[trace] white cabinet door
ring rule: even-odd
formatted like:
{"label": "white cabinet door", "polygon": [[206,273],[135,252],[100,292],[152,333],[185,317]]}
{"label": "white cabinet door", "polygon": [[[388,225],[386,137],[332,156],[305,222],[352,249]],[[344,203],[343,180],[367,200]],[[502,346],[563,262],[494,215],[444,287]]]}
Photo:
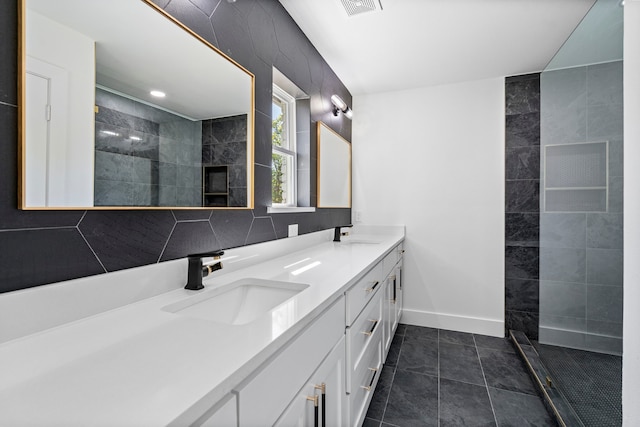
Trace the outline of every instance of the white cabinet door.
{"label": "white cabinet door", "polygon": [[345,341],[344,336],[333,349],[274,425],[280,427],[330,427],[347,425],[347,396],[345,390]]}

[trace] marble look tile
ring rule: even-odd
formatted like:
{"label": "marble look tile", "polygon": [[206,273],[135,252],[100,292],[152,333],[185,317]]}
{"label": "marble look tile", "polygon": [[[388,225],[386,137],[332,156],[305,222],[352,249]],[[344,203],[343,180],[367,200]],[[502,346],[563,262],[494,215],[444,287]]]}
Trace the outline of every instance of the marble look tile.
{"label": "marble look tile", "polygon": [[609,177],[623,177],[624,161],[624,142],[620,139],[613,140],[609,140]]}
{"label": "marble look tile", "polygon": [[440,373],[440,377],[472,384],[484,385],[484,379],[477,352],[475,346],[469,346],[442,342],[439,346],[440,348],[440,359],[439,363]]}
{"label": "marble look tile", "polygon": [[534,179],[540,179],[540,148],[537,146],[533,147],[522,147],[506,148],[506,167],[505,171],[506,179],[511,180]]}
{"label": "marble look tile", "polygon": [[381,423],[380,421],[369,418],[365,418],[364,423],[363,421],[362,427],[380,427]]}
{"label": "marble look tile", "polygon": [[451,426],[496,426],[495,418],[494,416],[486,387],[468,384],[461,382],[441,379],[440,384],[440,402],[439,406],[440,422],[440,427]]}
{"label": "marble look tile", "polygon": [[397,370],[390,392],[386,410],[384,417],[383,422],[394,425],[410,427],[415,426],[438,426],[438,378],[434,376],[416,374],[408,371]]}
{"label": "marble look tile", "polygon": [[540,74],[531,74],[526,76],[510,77],[506,79],[505,86],[505,95],[506,115],[510,115],[527,113],[540,111]]}
{"label": "marble look tile", "polygon": [[416,373],[432,375],[438,375],[438,340],[432,340],[416,339],[406,335],[401,347],[397,363],[400,369]]}
{"label": "marble look tile", "polygon": [[202,192],[200,187],[185,187],[177,186],[177,206],[188,207],[201,206],[202,200]]}
{"label": "marble look tile", "polygon": [[535,279],[539,277],[539,248],[535,247],[529,247],[507,246],[505,249],[505,274],[506,278],[512,278]]}
{"label": "marble look tile", "polygon": [[177,165],[170,163],[162,162],[158,162],[158,173],[159,185],[164,186],[177,186]]}
{"label": "marble look tile", "polygon": [[253,213],[249,210],[240,210],[236,211],[222,210],[213,210],[209,220],[214,230],[215,235],[220,243],[221,247],[226,249],[244,245],[248,235],[253,219]]}
{"label": "marble look tile", "polygon": [[258,217],[254,218],[250,228],[247,236],[247,240],[245,244],[253,244],[276,239],[275,229],[272,221],[271,217]]}
{"label": "marble look tile", "polygon": [[157,206],[158,202],[158,186],[154,185],[137,183],[132,183],[132,188],[133,192],[132,197],[134,206],[143,207],[153,206]]}
{"label": "marble look tile", "polygon": [[442,328],[439,332],[439,343],[445,343],[465,345],[470,346],[474,346],[475,344],[473,337],[473,334],[469,333],[447,330],[442,330]]}
{"label": "marble look tile", "polygon": [[587,223],[586,214],[580,213],[544,213],[540,215],[540,247],[565,248],[585,248],[586,244],[586,231]]}
{"label": "marble look tile", "polygon": [[528,394],[536,395],[536,391],[530,378],[523,364],[518,355],[491,349],[479,348],[478,351],[485,376],[487,385],[491,387]]}
{"label": "marble look tile", "polygon": [[166,12],[177,19],[181,22],[188,23],[189,28],[208,41],[217,46],[218,45],[212,25],[207,14],[203,12],[192,3],[187,0],[171,0],[165,8]]}
{"label": "marble look tile", "polygon": [[585,284],[579,284],[545,281],[540,282],[540,315],[560,316],[578,318],[586,318],[586,303],[587,299],[586,288]]}
{"label": "marble look tile", "polygon": [[541,99],[541,109],[553,113],[574,108],[578,106],[586,106],[587,78],[587,71],[586,67],[574,67],[574,68],[549,71],[542,73],[540,79],[540,90],[544,95]]}
{"label": "marble look tile", "polygon": [[580,283],[585,283],[586,279],[586,249],[545,248],[540,248],[540,278],[549,281]]}
{"label": "marble look tile", "polygon": [[620,249],[587,249],[587,283],[604,285],[619,286],[623,286],[623,251]]}
{"label": "marble look tile", "polygon": [[536,279],[517,279],[507,278],[505,281],[505,308],[508,310],[524,311],[533,312],[538,312],[539,304],[539,281]]}
{"label": "marble look tile", "polygon": [[620,323],[622,323],[623,311],[623,289],[618,286],[587,285],[586,290],[586,317],[591,320]]}
{"label": "marble look tile", "polygon": [[247,190],[244,186],[243,188],[229,188],[229,194],[228,205],[231,207],[246,207],[248,203],[247,196]]}
{"label": "marble look tile", "polygon": [[504,338],[482,335],[474,334],[474,338],[477,348],[489,348],[493,349],[507,352],[511,353],[515,353],[514,347],[509,338]]}
{"label": "marble look tile", "polygon": [[539,213],[505,213],[505,246],[539,246]]}
{"label": "marble look tile", "polygon": [[391,367],[385,365],[381,373],[372,398],[366,417],[375,420],[382,421],[384,413],[394,377],[395,372],[395,368]]}
{"label": "marble look tile", "polygon": [[614,105],[598,105],[588,107],[587,112],[588,117],[587,126],[587,136],[588,140],[596,140],[621,139],[623,136],[623,108],[622,104],[616,104]]}
{"label": "marble look tile", "polygon": [[586,323],[587,323],[586,331],[590,334],[604,335],[611,337],[622,338],[623,327],[623,323],[593,320],[587,319]]}
{"label": "marble look tile", "polygon": [[623,201],[624,197],[624,188],[623,177],[610,177],[609,180],[608,198],[609,196],[608,205],[608,212],[613,213],[622,213],[624,205]]}
{"label": "marble look tile", "polygon": [[555,421],[551,418],[540,397],[532,395],[513,392],[489,387],[489,391],[497,421],[499,426],[534,426],[538,427],[547,426],[552,427],[556,426]]}
{"label": "marble look tile", "polygon": [[505,327],[506,331],[512,330],[521,331],[533,339],[538,339],[538,331],[539,317],[538,313],[516,311],[514,310],[505,310]]}
{"label": "marble look tile", "polygon": [[159,162],[143,158],[133,157],[132,160],[132,181],[141,184],[159,184]]}
{"label": "marble look tile", "polygon": [[597,334],[589,334],[589,333],[585,335],[584,340],[585,344],[583,348],[591,351],[607,353],[617,355],[622,355],[623,347],[623,338],[605,336]]}
{"label": "marble look tile", "polygon": [[[559,315],[540,314],[540,327],[577,332],[586,332],[587,330],[585,314],[580,315],[580,317],[572,317]],[[584,312],[586,314],[586,307]]]}
{"label": "marble look tile", "polygon": [[134,184],[130,182],[123,182],[100,179],[94,179],[94,206],[132,206],[133,202]]}
{"label": "marble look tile", "polygon": [[180,222],[176,224],[167,243],[160,260],[163,261],[181,258],[193,253],[201,253],[221,249],[222,248],[213,231],[208,221],[191,221],[189,222]]}
{"label": "marble look tile", "polygon": [[587,248],[622,249],[623,241],[623,215],[620,213],[592,213],[587,215]]}
{"label": "marble look tile", "polygon": [[400,323],[399,323],[396,330],[395,336],[400,336],[404,337],[405,336],[406,330],[408,325]]}
{"label": "marble look tile", "polygon": [[133,181],[133,159],[131,156],[120,154],[95,150],[95,179],[117,181],[129,182]]}
{"label": "marble look tile", "polygon": [[518,147],[531,147],[540,145],[540,112],[532,112],[523,114],[507,115],[505,119],[505,143],[507,148]]}
{"label": "marble look tile", "polygon": [[539,204],[540,188],[540,184],[538,180],[521,180],[517,181],[506,181],[505,190],[505,212],[539,212],[540,208]]}
{"label": "marble look tile", "polygon": [[619,105],[623,104],[623,65],[622,61],[615,61],[606,63],[587,66],[587,105]]}
{"label": "marble look tile", "polygon": [[177,206],[177,187],[174,185],[161,185],[160,187],[158,205],[166,207],[173,207]]}

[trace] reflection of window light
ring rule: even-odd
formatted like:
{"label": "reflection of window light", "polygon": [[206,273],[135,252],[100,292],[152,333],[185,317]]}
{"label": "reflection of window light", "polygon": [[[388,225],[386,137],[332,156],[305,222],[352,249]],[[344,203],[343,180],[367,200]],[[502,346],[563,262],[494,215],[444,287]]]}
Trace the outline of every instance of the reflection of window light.
{"label": "reflection of window light", "polygon": [[120,134],[112,131],[102,130],[100,132],[106,135],[113,136],[120,136]]}
{"label": "reflection of window light", "polygon": [[[253,255],[249,256],[230,262],[231,264],[247,260],[253,258],[260,256],[258,255]],[[232,256],[234,257],[222,258],[222,259],[226,261],[227,261],[233,258],[237,258],[237,256]]]}
{"label": "reflection of window light", "polygon": [[288,302],[283,304],[272,312],[272,339],[275,339],[288,329],[295,323],[296,307],[296,302],[294,298]]}
{"label": "reflection of window light", "polygon": [[163,98],[167,95],[164,92],[156,90],[152,90],[150,93],[152,96],[160,98]]}
{"label": "reflection of window light", "polygon": [[306,258],[301,260],[288,265],[283,268],[286,269],[287,269],[303,262],[310,260],[312,258]]}
{"label": "reflection of window light", "polygon": [[141,141],[142,139],[142,138],[135,136],[130,136],[130,140],[135,141]]}
{"label": "reflection of window light", "polygon": [[291,274],[296,276],[304,272],[316,267],[322,263],[320,261],[316,261],[312,263],[298,269],[291,272]]}

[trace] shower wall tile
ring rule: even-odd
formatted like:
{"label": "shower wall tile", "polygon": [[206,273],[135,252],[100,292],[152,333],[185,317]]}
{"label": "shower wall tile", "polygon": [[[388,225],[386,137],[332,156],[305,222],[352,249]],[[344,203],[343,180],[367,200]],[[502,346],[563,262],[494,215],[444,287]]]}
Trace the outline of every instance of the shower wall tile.
{"label": "shower wall tile", "polygon": [[623,107],[621,103],[618,105],[600,105],[588,107],[587,114],[587,140],[593,141],[596,140],[619,139],[623,137]]}
{"label": "shower wall tile", "polygon": [[603,335],[611,337],[622,338],[623,328],[623,324],[620,322],[609,322],[587,319],[587,332],[592,334]]}
{"label": "shower wall tile", "polygon": [[530,279],[520,279],[506,278],[505,301],[505,309],[510,310],[529,312],[537,312],[539,305],[539,281]]}
{"label": "shower wall tile", "polygon": [[618,286],[587,285],[587,318],[591,320],[618,323],[622,323],[622,316],[623,310],[622,306],[623,298],[623,289]]}
{"label": "shower wall tile", "polygon": [[533,337],[533,339],[538,339],[538,331],[539,317],[538,313],[516,311],[514,310],[506,310],[505,315],[505,327],[507,331],[514,330],[524,332],[529,337]]}
{"label": "shower wall tile", "polygon": [[623,168],[624,164],[623,159],[624,145],[622,140],[613,139],[615,140],[609,140],[609,177],[623,177]]}
{"label": "shower wall tile", "polygon": [[539,275],[539,247],[521,247],[507,246],[505,249],[505,263],[506,273],[505,275],[507,279],[513,278],[528,279],[537,279]]}
{"label": "shower wall tile", "polygon": [[581,284],[564,283],[540,280],[540,315],[580,318],[584,319],[586,314],[586,307],[587,293],[585,285]]}
{"label": "shower wall tile", "polygon": [[547,328],[571,331],[583,333],[587,331],[587,323],[583,312],[582,317],[576,317],[558,316],[540,313],[540,328]]}
{"label": "shower wall tile", "polygon": [[623,251],[614,249],[587,249],[587,270],[586,283],[591,284],[596,284],[622,287],[623,283]]}
{"label": "shower wall tile", "polygon": [[532,213],[539,212],[539,202],[540,186],[538,180],[520,180],[518,181],[506,181],[506,193],[505,206],[506,212],[528,212]]}
{"label": "shower wall tile", "polygon": [[506,180],[537,180],[540,176],[540,150],[538,146],[533,147],[515,147],[506,149]]}
{"label": "shower wall tile", "polygon": [[574,283],[585,283],[586,277],[586,249],[558,248],[540,248],[540,278],[543,280]]}
{"label": "shower wall tile", "polygon": [[539,213],[505,213],[505,242],[507,246],[532,246],[537,247],[539,244]]}
{"label": "shower wall tile", "polygon": [[536,73],[532,74],[510,77],[506,78],[505,92],[506,115],[511,115],[528,113],[540,111],[540,75]]}
{"label": "shower wall tile", "polygon": [[540,216],[540,247],[570,248],[585,248],[586,244],[586,231],[587,225],[586,214],[578,213],[542,213]]}
{"label": "shower wall tile", "polygon": [[602,105],[623,105],[623,66],[622,61],[616,61],[602,64],[591,65],[587,67],[587,106]]}
{"label": "shower wall tile", "polygon": [[505,140],[506,146],[510,148],[517,147],[523,147],[540,146],[540,112],[532,112],[530,113],[507,115],[505,118]]}
{"label": "shower wall tile", "polygon": [[623,213],[623,202],[624,190],[623,177],[619,176],[609,178],[608,207],[608,212],[613,213]]}
{"label": "shower wall tile", "polygon": [[587,215],[587,248],[594,248],[617,249],[622,249],[623,245],[623,215],[616,213],[591,213]]}

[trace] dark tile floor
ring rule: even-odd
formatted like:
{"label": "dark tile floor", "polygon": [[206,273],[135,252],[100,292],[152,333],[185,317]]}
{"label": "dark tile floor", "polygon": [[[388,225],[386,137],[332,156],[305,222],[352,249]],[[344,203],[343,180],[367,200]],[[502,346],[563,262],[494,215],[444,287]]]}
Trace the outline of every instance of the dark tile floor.
{"label": "dark tile floor", "polygon": [[530,379],[514,349],[507,339],[407,325],[400,325],[392,344],[363,426],[367,427],[456,426],[556,426],[549,416]]}
{"label": "dark tile floor", "polygon": [[622,427],[622,357],[536,343],[534,345],[544,364],[548,369],[554,383],[585,427]]}

